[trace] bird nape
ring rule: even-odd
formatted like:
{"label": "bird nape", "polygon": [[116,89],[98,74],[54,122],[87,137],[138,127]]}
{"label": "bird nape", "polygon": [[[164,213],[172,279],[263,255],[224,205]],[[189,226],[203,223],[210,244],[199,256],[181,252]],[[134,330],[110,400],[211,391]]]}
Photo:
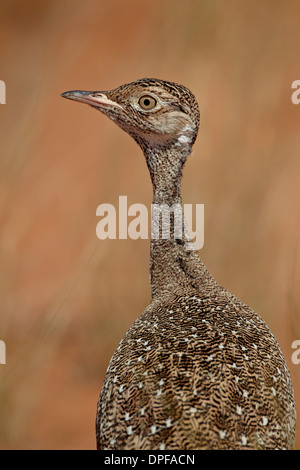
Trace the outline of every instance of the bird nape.
{"label": "bird nape", "polygon": [[[152,297],[150,304],[133,324],[120,343],[110,361],[98,403],[96,423],[97,449],[128,450],[269,449],[292,449],[294,445],[296,420],[294,394],[288,368],[277,341],[263,320],[248,306],[217,283],[191,245],[171,235],[175,225],[172,221],[170,238],[150,239],[150,274]],[[134,138],[143,151],[153,184],[153,203],[162,207],[181,206],[181,181],[183,168],[197,136],[200,119],[198,104],[193,94],[183,85],[147,77],[105,92],[69,91],[61,95],[66,98],[88,104],[102,112]]]}

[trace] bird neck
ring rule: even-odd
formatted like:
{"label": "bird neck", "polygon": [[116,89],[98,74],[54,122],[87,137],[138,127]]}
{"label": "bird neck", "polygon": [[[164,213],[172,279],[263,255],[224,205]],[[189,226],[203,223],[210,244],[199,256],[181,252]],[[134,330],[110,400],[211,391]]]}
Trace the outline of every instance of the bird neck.
{"label": "bird neck", "polygon": [[182,173],[186,158],[168,148],[167,150],[151,150],[151,153],[146,151],[145,153],[147,165],[149,170],[153,188],[153,204],[166,204],[171,205],[177,203],[181,204],[181,187]]}
{"label": "bird neck", "polygon": [[175,294],[182,295],[192,293],[210,291],[217,288],[216,282],[209,272],[199,256],[198,252],[194,250],[188,236],[182,208],[181,189],[182,172],[187,156],[183,155],[176,146],[172,148],[164,149],[143,149],[153,185],[153,198],[151,224],[150,273],[152,293],[152,300],[162,300]]}

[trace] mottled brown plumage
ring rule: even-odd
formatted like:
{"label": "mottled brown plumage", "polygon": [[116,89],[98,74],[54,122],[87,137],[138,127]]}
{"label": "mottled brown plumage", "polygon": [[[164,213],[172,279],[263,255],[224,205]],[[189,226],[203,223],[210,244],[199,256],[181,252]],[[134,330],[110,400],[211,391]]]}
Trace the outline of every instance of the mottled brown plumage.
{"label": "mottled brown plumage", "polygon": [[[288,369],[278,343],[262,319],[247,305],[217,284],[188,240],[171,238],[151,240],[150,272],[152,292],[151,303],[128,331],[111,359],[98,403],[96,427],[98,449],[176,449],[185,450],[210,449],[292,449],[294,444],[296,417],[294,394]],[[183,167],[197,136],[199,121],[198,103],[192,93],[183,86],[155,79],[142,79],[108,92],[66,92],[64,97],[89,104],[103,112],[133,137],[143,150],[153,185],[153,204],[181,207],[181,179]]]}

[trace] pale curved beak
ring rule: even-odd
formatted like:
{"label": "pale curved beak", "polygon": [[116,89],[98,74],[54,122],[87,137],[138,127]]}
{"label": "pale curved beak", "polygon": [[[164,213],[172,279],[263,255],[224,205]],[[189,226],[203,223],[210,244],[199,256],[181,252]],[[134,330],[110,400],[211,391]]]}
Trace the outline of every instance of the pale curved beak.
{"label": "pale curved beak", "polygon": [[60,95],[61,97],[72,100],[87,104],[97,108],[113,107],[122,108],[119,104],[109,99],[105,93],[106,92],[90,91],[74,90],[65,92]]}

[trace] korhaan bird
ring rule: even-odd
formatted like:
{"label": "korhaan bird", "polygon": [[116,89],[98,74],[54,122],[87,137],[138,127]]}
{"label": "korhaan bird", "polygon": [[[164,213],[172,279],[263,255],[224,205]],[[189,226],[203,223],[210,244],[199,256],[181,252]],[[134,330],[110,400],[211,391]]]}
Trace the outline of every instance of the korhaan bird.
{"label": "korhaan bird", "polygon": [[[277,341],[263,320],[248,306],[216,282],[189,241],[188,236],[170,237],[151,239],[150,270],[152,297],[149,305],[133,324],[120,343],[110,361],[98,403],[96,423],[97,448],[113,450],[143,449],[148,450],[245,449],[292,449],[294,445],[296,416],[294,393],[288,368]],[[88,104],[110,118],[136,141],[143,151],[153,184],[153,203],[162,207],[181,206],[181,181],[183,168],[197,136],[199,125],[199,108],[194,95],[182,85],[157,79],[147,78],[123,85],[110,91],[71,91],[61,94],[65,98]],[[174,230],[175,214],[170,225]]]}

